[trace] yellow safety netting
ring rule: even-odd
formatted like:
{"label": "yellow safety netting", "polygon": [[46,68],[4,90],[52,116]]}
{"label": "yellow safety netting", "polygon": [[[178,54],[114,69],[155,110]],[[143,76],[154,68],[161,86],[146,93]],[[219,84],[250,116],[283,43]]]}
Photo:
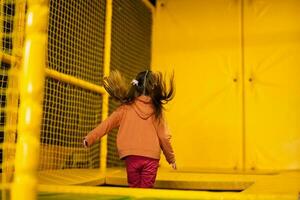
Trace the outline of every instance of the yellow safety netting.
{"label": "yellow safety netting", "polygon": [[[65,1],[61,2],[55,1],[50,1],[50,5],[48,32],[47,68],[72,77],[76,81],[84,81],[83,85],[79,86],[53,76],[48,73],[46,78],[44,102],[44,110],[41,137],[41,156],[39,169],[43,177],[47,173],[50,178],[55,174],[62,179],[65,179],[58,170],[67,169],[88,169],[100,167],[100,149],[99,143],[86,150],[82,145],[82,138],[101,121],[102,103],[102,94],[84,88],[85,84],[101,85],[103,77],[104,43],[105,8],[106,4],[104,0],[86,2],[82,1]],[[150,68],[151,52],[152,13],[142,1],[123,1],[115,0],[112,4],[111,39],[111,49],[110,70],[118,69],[126,78],[128,82],[139,72]],[[115,140],[117,129],[108,135],[107,154],[107,163],[108,167],[123,165],[117,154]],[[108,110],[112,112],[117,106],[116,102],[110,101]]]}
{"label": "yellow safety netting", "polygon": [[[159,66],[169,66],[174,63],[178,72],[178,93],[175,112],[168,115],[171,126],[175,127],[175,148],[178,162],[189,167],[208,168],[214,170],[224,167],[230,172],[245,169],[263,169],[267,168],[298,169],[299,164],[298,123],[299,95],[294,95],[299,88],[297,52],[299,48],[299,26],[296,21],[298,14],[291,8],[297,7],[296,0],[290,0],[290,6],[275,4],[275,8],[252,10],[258,13],[262,12],[257,18],[272,21],[272,17],[264,18],[270,11],[275,13],[285,13],[286,19],[290,19],[288,26],[282,26],[283,33],[290,33],[289,57],[285,60],[280,52],[273,58],[282,58],[287,64],[276,66],[277,72],[272,66],[269,76],[254,75],[262,80],[275,80],[286,86],[291,83],[291,87],[274,90],[266,89],[266,82],[254,82],[259,85],[257,92],[263,100],[259,105],[251,95],[255,87],[248,78],[248,69],[257,69],[261,60],[257,53],[261,56],[265,50],[249,47],[247,42],[254,40],[249,32],[245,32],[245,57],[257,57],[257,59],[245,60],[245,74],[240,78],[240,34],[239,19],[241,8],[239,3],[247,1],[236,1],[228,6],[226,2],[209,3],[171,1],[166,7],[164,1],[160,1],[160,34],[164,35],[158,40],[165,49],[156,53],[160,55]],[[232,189],[241,186],[251,189],[243,193],[208,193],[188,191],[142,190],[134,190],[123,188],[100,188],[57,186],[61,184],[81,184],[91,177],[99,173],[102,160],[99,143],[88,149],[84,149],[81,143],[84,135],[102,121],[101,114],[105,105],[112,112],[118,105],[114,102],[104,105],[101,89],[104,68],[105,40],[106,0],[74,1],[69,0],[61,1],[49,0],[49,7],[47,57],[45,65],[46,73],[43,108],[39,173],[43,175],[43,182],[56,185],[40,185],[41,192],[108,195],[115,194],[140,198],[162,198],[169,199],[190,197],[196,199],[296,199],[299,189],[299,174],[289,174],[277,183],[265,176],[266,182],[258,182],[259,190],[252,186],[252,177],[247,181],[239,181],[226,174],[222,180],[218,174],[205,178],[202,174],[188,175],[194,179],[188,179],[187,171],[182,170],[157,177],[163,183],[179,187],[181,183],[186,187],[196,179],[203,189],[209,188],[204,184],[219,185],[226,189],[228,183]],[[18,82],[18,72],[23,44],[24,28],[25,0],[1,0],[0,5],[0,30],[1,54],[0,89],[1,117],[0,122],[2,189],[12,180],[14,169],[15,143],[17,139],[17,113],[19,101]],[[129,82],[137,72],[150,68],[151,52],[152,13],[142,1],[138,0],[127,1],[113,0],[113,5],[110,61],[111,69],[119,69]],[[115,145],[116,131],[108,136],[108,149],[107,163],[109,167],[123,165],[118,157]],[[268,106],[270,110],[276,106],[275,112],[262,112],[261,119],[262,124],[249,126],[242,131],[241,98],[245,98],[246,123],[256,122],[257,115],[248,111],[263,110]],[[252,27],[252,11],[245,3],[245,29],[258,26],[276,34],[276,21],[269,23],[270,27],[263,23],[256,23]],[[278,156],[285,159],[272,161],[282,152],[282,148],[273,145],[283,138],[290,156]],[[274,114],[283,113],[281,122],[271,120]],[[236,88],[241,78],[249,85]],[[270,51],[279,46],[284,51],[285,45],[270,45]],[[273,98],[276,91],[281,91],[284,97]],[[112,177],[117,179],[116,185],[125,180],[123,175],[120,177]],[[268,134],[261,127],[271,127],[273,131]],[[198,119],[200,123],[193,123],[189,120],[191,116]],[[289,191],[279,190],[284,182]],[[196,26],[200,36],[190,31]],[[280,71],[286,66],[295,66],[284,71]],[[6,199],[6,192],[2,191],[2,199]],[[241,131],[255,134],[241,135]],[[184,10],[189,3],[192,9]],[[234,40],[225,39],[233,35]],[[178,174],[185,178],[176,179]],[[279,123],[287,125],[278,128]],[[224,63],[230,67],[223,69]],[[252,152],[262,152],[252,156]],[[270,68],[262,62],[263,66]],[[281,137],[275,138],[279,133]]]}
{"label": "yellow safety netting", "polygon": [[[22,52],[24,32],[25,12],[25,1],[4,0],[0,2],[0,40],[1,44],[0,49],[0,101],[1,105],[0,112],[0,138],[1,146],[0,150],[1,172],[2,179],[1,184],[2,188],[6,188],[11,181],[12,181],[14,168],[15,146],[17,135],[16,126],[17,128],[17,120],[19,96],[18,85],[18,70],[20,67],[20,61]],[[6,194],[3,190],[2,193],[2,198],[5,198]]]}
{"label": "yellow safety netting", "polygon": [[43,118],[41,136],[41,140],[40,171],[70,169],[79,168],[84,169],[100,167],[100,147],[98,143],[91,148],[85,149],[82,144],[83,137],[99,123],[101,122],[102,100],[102,95],[93,91],[83,89],[85,84],[101,85],[103,77],[104,26],[105,16],[105,0],[81,1],[60,1],[50,0],[49,5],[48,39],[47,60],[46,67],[62,74],[69,75],[75,82],[80,80],[84,82],[82,87],[73,85],[67,81],[58,79],[48,74],[45,85],[45,92],[43,110]]}
{"label": "yellow safety netting", "polygon": [[18,71],[20,67],[20,61],[22,52],[24,32],[25,12],[25,1],[7,0],[2,0],[0,3],[0,64],[0,105],[1,103],[0,112],[0,158],[1,166],[0,170],[1,172],[1,199],[6,199],[9,195],[10,187],[10,183],[12,182],[14,169],[15,148],[15,144],[17,137],[17,123],[19,99],[18,82]]}
{"label": "yellow safety netting", "polygon": [[103,62],[104,40],[104,32],[105,10],[106,5],[105,0],[75,1],[69,0],[60,1],[50,0],[49,7],[48,44],[48,56],[47,67],[58,71],[92,83],[100,86],[103,76]]}
{"label": "yellow safety netting", "polygon": [[[119,70],[129,83],[135,77],[138,72],[143,71],[150,68],[151,58],[151,46],[152,24],[152,13],[141,0],[130,1],[114,0],[113,3],[112,28],[111,64],[111,70]],[[116,144],[116,129],[108,136],[107,167],[119,166],[123,166],[123,162],[120,161],[117,153]],[[110,113],[114,111],[118,105],[115,101],[110,101],[109,106],[109,111]]]}
{"label": "yellow safety netting", "polygon": [[90,148],[83,148],[82,143],[83,137],[101,121],[102,96],[98,94],[47,77],[45,87],[44,107],[41,140],[41,155],[40,170],[80,168],[99,168],[100,161],[99,154],[100,149],[99,144],[94,145]]}
{"label": "yellow safety netting", "polygon": [[[104,74],[104,51],[110,48],[105,46],[105,22],[107,15],[106,6],[107,0],[75,1],[68,0],[64,1],[49,0],[49,22],[42,22],[48,24],[47,33],[47,44],[45,68],[46,72],[40,142],[39,165],[38,170],[43,183],[72,184],[76,173],[76,183],[85,182],[101,167],[101,159],[107,159],[100,155],[100,142],[87,149],[83,148],[82,140],[85,135],[103,120],[103,106],[109,107],[111,112],[117,106],[113,102],[108,105],[103,104],[103,91],[101,87]],[[18,76],[22,61],[24,32],[26,1],[17,0],[1,1],[1,79],[1,109],[0,138],[2,143],[1,148],[2,162],[1,169],[8,173],[2,173],[3,182],[11,182],[13,178],[15,153],[15,143],[17,139],[17,116],[19,101]],[[150,68],[151,50],[152,13],[142,0],[130,1],[119,1],[115,0],[112,5],[113,17],[111,23],[112,34],[107,38],[111,41],[110,61],[111,69],[118,69],[123,73],[128,81],[141,71]],[[115,145],[109,138],[108,149],[108,162],[110,166],[122,165],[116,153]],[[8,198],[3,191],[3,199]],[[73,176],[70,181],[70,173]]]}

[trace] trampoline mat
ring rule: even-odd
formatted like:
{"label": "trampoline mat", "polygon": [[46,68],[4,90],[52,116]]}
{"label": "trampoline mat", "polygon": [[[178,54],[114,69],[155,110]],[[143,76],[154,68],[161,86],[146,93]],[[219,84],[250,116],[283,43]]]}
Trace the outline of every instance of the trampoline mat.
{"label": "trampoline mat", "polygon": [[[158,200],[162,198],[155,198],[151,197],[152,198],[139,198],[127,196],[108,195],[92,194],[73,194],[55,193],[39,193],[38,196],[38,200],[81,200],[124,200],[151,200]],[[169,199],[163,198],[165,200],[172,200],[170,199]],[[177,199],[175,200],[179,200],[181,199]]]}

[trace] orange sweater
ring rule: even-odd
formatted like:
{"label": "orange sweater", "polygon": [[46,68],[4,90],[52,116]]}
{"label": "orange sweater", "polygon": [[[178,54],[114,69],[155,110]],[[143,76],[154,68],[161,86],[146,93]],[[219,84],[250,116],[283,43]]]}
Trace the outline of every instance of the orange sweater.
{"label": "orange sweater", "polygon": [[158,159],[160,158],[161,149],[162,149],[167,161],[170,163],[175,163],[175,158],[174,153],[170,142],[171,136],[166,124],[165,120],[158,121],[155,117],[153,105],[150,97],[146,96],[139,96],[131,105],[122,105],[105,120],[88,134],[85,138],[88,142],[88,146],[92,145],[95,141],[103,136],[114,128],[119,127],[117,138],[117,148],[121,159],[129,155],[138,155]]}

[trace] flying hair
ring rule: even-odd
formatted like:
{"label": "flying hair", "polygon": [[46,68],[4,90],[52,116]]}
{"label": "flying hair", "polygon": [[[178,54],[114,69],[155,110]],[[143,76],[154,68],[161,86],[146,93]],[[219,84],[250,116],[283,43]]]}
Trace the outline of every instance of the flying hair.
{"label": "flying hair", "polygon": [[156,118],[160,119],[162,115],[163,105],[165,104],[174,98],[175,91],[174,80],[174,73],[171,74],[169,81],[168,88],[166,82],[166,77],[160,72],[153,72],[148,70],[138,73],[134,80],[128,85],[125,80],[121,75],[119,71],[116,70],[111,72],[109,76],[104,78],[104,86],[105,90],[109,93],[112,98],[124,104],[130,104],[139,96],[143,95],[150,96],[155,110],[155,114]]}
{"label": "flying hair", "polygon": [[126,82],[123,76],[121,76],[120,72],[117,70],[113,70],[108,77],[104,77],[103,84],[105,89],[109,94],[110,96],[116,100],[122,102],[120,103],[124,103],[124,101],[126,98],[126,97],[128,90],[128,84],[126,84]]}

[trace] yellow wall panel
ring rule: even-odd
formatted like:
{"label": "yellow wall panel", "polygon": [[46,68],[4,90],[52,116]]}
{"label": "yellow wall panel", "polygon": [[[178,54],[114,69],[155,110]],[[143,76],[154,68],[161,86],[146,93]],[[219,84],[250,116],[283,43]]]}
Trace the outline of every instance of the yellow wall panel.
{"label": "yellow wall panel", "polygon": [[[244,50],[245,66],[245,103],[246,113],[245,117],[246,133],[246,167],[252,169],[300,169],[300,58],[300,1],[296,0],[277,1],[271,0],[254,0],[252,1],[245,1],[244,8],[244,25],[245,29],[244,42],[245,46]],[[249,81],[250,77],[253,81]]]}
{"label": "yellow wall panel", "polygon": [[219,0],[207,1],[190,0],[186,1],[173,0],[171,1],[159,1],[155,21],[153,60],[153,69],[170,71],[175,70],[177,89],[176,98],[169,107],[167,115],[174,137],[174,144],[177,155],[178,165],[189,168],[267,170],[288,169],[300,169],[300,56],[300,1],[294,0],[281,1],[277,0],[263,0],[223,1]]}
{"label": "yellow wall panel", "polygon": [[188,0],[184,1],[176,0],[158,1],[155,23],[153,58],[153,69],[168,72],[175,70],[176,92],[175,100],[168,106],[166,115],[173,135],[173,142],[179,168],[223,169],[230,170],[242,168],[242,156],[243,152],[242,143],[242,92],[241,77],[240,40],[240,5],[238,1],[228,1],[218,0],[206,1]]}

